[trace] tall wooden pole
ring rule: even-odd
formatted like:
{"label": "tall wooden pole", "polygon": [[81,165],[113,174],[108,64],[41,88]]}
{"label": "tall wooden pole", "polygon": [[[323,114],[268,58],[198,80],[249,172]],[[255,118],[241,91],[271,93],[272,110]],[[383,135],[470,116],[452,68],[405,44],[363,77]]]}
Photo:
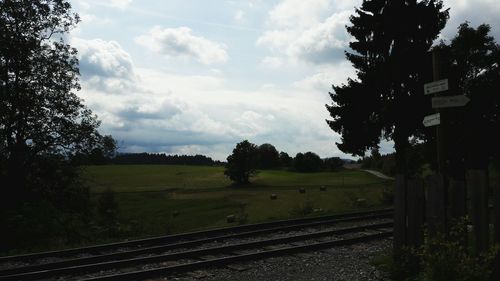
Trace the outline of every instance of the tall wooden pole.
{"label": "tall wooden pole", "polygon": [[[436,109],[437,113],[440,113],[440,125],[436,126],[436,132],[437,154],[437,158],[438,170],[441,175],[445,174],[446,159],[445,155],[444,134],[444,129],[443,127],[445,123],[444,117],[443,110],[439,109]],[[433,80],[437,81],[444,78],[442,66],[443,65],[441,51],[439,50],[434,50],[432,53],[433,75]]]}

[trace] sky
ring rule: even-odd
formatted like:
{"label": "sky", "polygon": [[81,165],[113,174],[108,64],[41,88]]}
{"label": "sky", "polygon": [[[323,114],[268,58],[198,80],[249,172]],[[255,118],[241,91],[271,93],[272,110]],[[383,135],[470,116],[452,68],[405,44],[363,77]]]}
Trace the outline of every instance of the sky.
{"label": "sky", "polygon": [[[103,134],[111,134],[118,142],[120,152],[143,152],[192,155],[203,154],[218,160],[225,160],[237,143],[246,139],[255,144],[271,143],[280,151],[284,151],[293,157],[296,153],[311,151],[323,157],[354,158],[338,150],[335,143],[340,141],[340,136],[329,128],[325,121],[329,116],[324,104],[332,103],[328,94],[332,84],[339,85],[355,75],[354,69],[344,57],[350,38],[345,29],[348,19],[361,4],[362,0],[167,0],[70,0],[74,10],[83,20],[68,36],[69,43],[79,51],[82,90],[77,93],[102,122],[100,130]],[[474,27],[485,22],[492,26],[492,36],[500,40],[500,0],[444,0],[445,7],[450,8],[450,19],[440,38],[445,41],[454,37],[459,24],[467,20]],[[380,149],[383,154],[393,151],[393,142],[383,141]]]}

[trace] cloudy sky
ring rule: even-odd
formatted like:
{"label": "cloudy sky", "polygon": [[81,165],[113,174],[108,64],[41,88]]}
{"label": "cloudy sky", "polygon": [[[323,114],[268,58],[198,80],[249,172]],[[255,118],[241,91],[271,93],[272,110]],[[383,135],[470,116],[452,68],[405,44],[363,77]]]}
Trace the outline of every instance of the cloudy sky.
{"label": "cloudy sky", "polygon": [[[79,49],[82,89],[79,94],[102,121],[101,132],[113,135],[119,142],[121,151],[136,152],[161,152],[175,154],[204,154],[223,161],[237,143],[245,139],[257,144],[270,143],[293,156],[298,152],[313,151],[323,157],[337,156],[346,157],[334,144],[341,138],[327,127],[325,120],[329,117],[324,105],[330,102],[328,94],[332,84],[341,84],[355,72],[344,58],[344,52],[350,39],[345,30],[348,18],[362,0],[167,0],[72,0],[73,9],[80,14],[82,21],[69,37],[72,45]],[[452,38],[459,23],[469,20],[473,26],[485,22],[491,24],[495,38],[500,38],[500,0],[445,0],[446,6],[451,8],[451,18],[442,35],[443,39]],[[382,152],[392,151],[392,145],[384,142]]]}

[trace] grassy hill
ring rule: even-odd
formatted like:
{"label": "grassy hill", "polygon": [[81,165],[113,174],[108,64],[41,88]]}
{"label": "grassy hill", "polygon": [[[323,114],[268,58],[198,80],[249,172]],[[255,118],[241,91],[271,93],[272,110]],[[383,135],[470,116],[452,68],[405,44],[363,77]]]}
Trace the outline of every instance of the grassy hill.
{"label": "grassy hill", "polygon": [[[223,175],[224,167],[162,165],[111,165],[109,166],[89,166],[84,168],[84,175],[93,195],[94,203],[99,199],[99,194],[109,188],[114,191],[119,209],[119,220],[128,230],[132,236],[149,236],[211,228],[229,226],[225,219],[227,215],[234,214],[238,218],[236,223],[251,223],[302,216],[324,215],[357,209],[382,207],[381,198],[382,190],[392,187],[392,182],[382,180],[366,172],[351,170],[305,174],[279,170],[262,171],[253,179],[251,185],[239,187],[231,186],[231,182]],[[278,200],[270,200],[270,194],[277,194]],[[300,187],[307,189],[303,195],[297,191]],[[327,186],[327,191],[320,191],[320,186]]]}

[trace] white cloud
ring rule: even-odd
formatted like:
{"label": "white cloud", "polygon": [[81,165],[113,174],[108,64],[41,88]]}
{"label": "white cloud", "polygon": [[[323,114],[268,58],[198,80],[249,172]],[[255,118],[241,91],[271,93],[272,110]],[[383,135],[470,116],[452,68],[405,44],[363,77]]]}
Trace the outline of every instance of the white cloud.
{"label": "white cloud", "polygon": [[245,17],[245,15],[243,11],[241,10],[237,10],[234,16],[234,19],[239,22],[240,22],[244,21]]}
{"label": "white cloud", "polygon": [[257,40],[257,46],[267,46],[276,53],[285,54],[288,59],[310,62],[318,64],[333,63],[343,59],[344,55],[343,51],[348,47],[349,37],[345,29],[345,25],[349,23],[349,16],[353,13],[350,10],[334,11],[330,1],[324,0],[314,0],[315,3],[311,4],[309,2],[294,0],[285,0],[278,4],[269,14],[268,24],[271,29],[264,32]]}
{"label": "white cloud", "polygon": [[270,26],[282,28],[307,28],[316,25],[321,17],[328,11],[331,1],[327,0],[311,0],[307,1],[299,0],[284,0],[273,8],[269,13],[269,17],[268,21]]}
{"label": "white cloud", "polygon": [[71,44],[78,49],[78,55],[80,62],[80,70],[83,76],[90,79],[95,76],[99,77],[128,79],[129,80],[134,78],[134,67],[131,56],[127,52],[123,50],[119,43],[112,41],[105,41],[101,39],[86,40],[78,38],[72,38]]}
{"label": "white cloud", "polygon": [[331,86],[333,85],[338,86],[342,84],[347,82],[347,78],[351,77],[351,78],[355,77],[355,70],[347,60],[337,64],[323,67],[318,69],[318,72],[314,74],[299,81],[294,82],[292,85],[297,88],[300,89],[325,93],[332,90]]}
{"label": "white cloud", "polygon": [[112,21],[108,18],[102,18],[95,15],[94,14],[80,13],[80,17],[82,21],[81,24],[86,24],[105,25],[110,24]]}
{"label": "white cloud", "polygon": [[470,22],[471,26],[476,27],[481,24],[486,23],[492,26],[492,34],[495,38],[497,42],[500,41],[500,17],[498,16],[500,13],[500,1],[496,0],[477,0],[473,1],[459,0],[443,0],[445,8],[450,8],[450,18],[445,29],[444,30],[442,36],[443,39],[452,39],[457,33],[457,29],[460,24],[466,21]]}
{"label": "white cloud", "polygon": [[98,0],[74,0],[78,7],[83,10],[89,10],[93,7],[98,6],[104,6],[121,9],[125,9],[134,1],[132,0],[110,0],[106,1]]}
{"label": "white cloud", "polygon": [[156,26],[147,33],[136,38],[136,42],[154,51],[170,57],[192,58],[204,64],[223,63],[228,60],[228,55],[226,51],[227,46],[221,43],[209,40],[203,37],[193,35],[191,29],[187,27],[171,28],[163,28]]}
{"label": "white cloud", "polygon": [[261,65],[267,68],[280,68],[284,63],[282,58],[278,57],[264,57],[261,61]]}
{"label": "white cloud", "polygon": [[122,9],[126,8],[127,7],[131,4],[133,0],[111,0],[109,3],[112,7],[116,7]]}

